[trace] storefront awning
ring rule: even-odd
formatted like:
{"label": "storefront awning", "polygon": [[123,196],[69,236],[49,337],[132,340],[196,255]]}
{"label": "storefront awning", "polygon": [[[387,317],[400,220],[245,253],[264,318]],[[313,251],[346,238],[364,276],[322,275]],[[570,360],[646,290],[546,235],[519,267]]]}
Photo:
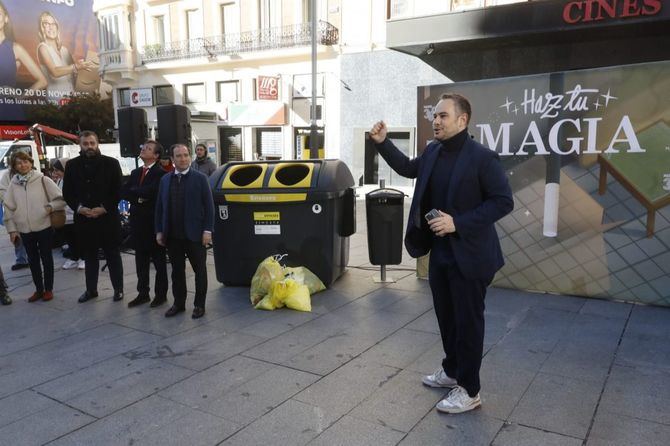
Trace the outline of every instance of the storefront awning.
{"label": "storefront awning", "polygon": [[632,1],[626,0],[546,0],[511,4],[466,11],[387,21],[387,44],[389,48],[417,56],[454,81],[531,74],[666,60],[670,59],[670,6],[663,0]]}

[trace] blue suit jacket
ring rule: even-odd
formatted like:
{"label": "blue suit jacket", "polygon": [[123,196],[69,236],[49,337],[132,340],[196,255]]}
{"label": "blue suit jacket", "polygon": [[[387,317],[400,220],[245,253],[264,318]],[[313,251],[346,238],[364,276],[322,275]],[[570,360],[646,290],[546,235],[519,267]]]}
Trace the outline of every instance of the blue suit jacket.
{"label": "blue suit jacket", "polygon": [[[189,240],[197,242],[201,241],[203,232],[208,231],[213,232],[214,216],[214,206],[212,194],[207,177],[203,174],[193,169],[189,169],[188,174],[181,180],[185,182],[184,225],[186,236]],[[160,232],[169,235],[169,194],[170,182],[175,174],[174,172],[165,175],[161,178],[155,212],[155,226],[156,234]]]}
{"label": "blue suit jacket", "polygon": [[[468,137],[457,158],[450,181],[446,202],[446,209],[440,209],[453,217],[457,232],[448,235],[456,263],[465,278],[491,281],[496,271],[502,267],[504,262],[494,223],[513,210],[514,205],[511,189],[497,154]],[[438,140],[429,144],[420,156],[410,159],[396,148],[390,140],[386,139],[383,143],[377,145],[378,151],[386,161],[398,174],[410,178],[417,178],[413,199],[411,205],[405,240],[405,245],[410,255],[417,257],[427,254],[431,248],[433,235],[425,221],[424,214],[430,210],[424,202],[424,197],[441,145]]]}

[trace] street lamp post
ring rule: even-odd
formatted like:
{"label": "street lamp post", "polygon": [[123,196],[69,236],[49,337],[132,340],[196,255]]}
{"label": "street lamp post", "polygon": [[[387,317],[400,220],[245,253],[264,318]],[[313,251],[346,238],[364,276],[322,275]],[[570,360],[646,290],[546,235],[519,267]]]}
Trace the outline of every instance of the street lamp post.
{"label": "street lamp post", "polygon": [[311,29],[311,61],[312,65],[311,82],[312,87],[310,115],[310,131],[309,148],[310,158],[314,159],[318,158],[318,143],[316,94],[317,76],[316,69],[317,71],[317,27],[316,0],[310,0],[311,5],[310,9]]}

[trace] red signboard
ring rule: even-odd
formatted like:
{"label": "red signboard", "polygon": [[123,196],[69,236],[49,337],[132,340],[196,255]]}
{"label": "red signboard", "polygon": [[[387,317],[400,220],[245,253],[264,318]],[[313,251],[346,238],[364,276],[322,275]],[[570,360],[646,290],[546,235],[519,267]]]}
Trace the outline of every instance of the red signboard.
{"label": "red signboard", "polygon": [[26,126],[20,126],[4,125],[0,127],[0,139],[5,140],[12,140],[16,138],[22,137],[29,128]]}
{"label": "red signboard", "polygon": [[583,22],[589,22],[620,18],[625,18],[656,15],[661,11],[662,5],[662,0],[578,0],[567,2],[563,10],[563,19],[565,23],[572,24]]}
{"label": "red signboard", "polygon": [[278,100],[279,98],[278,92],[279,86],[280,77],[259,76],[257,82],[257,100]]}

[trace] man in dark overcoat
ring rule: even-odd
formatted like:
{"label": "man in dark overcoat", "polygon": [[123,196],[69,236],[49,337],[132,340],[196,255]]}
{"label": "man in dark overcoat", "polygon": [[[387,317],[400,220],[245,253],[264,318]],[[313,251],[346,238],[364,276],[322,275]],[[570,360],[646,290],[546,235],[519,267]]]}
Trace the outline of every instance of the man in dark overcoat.
{"label": "man in dark overcoat", "polygon": [[72,159],[67,163],[64,176],[63,197],[74,212],[74,222],[77,235],[80,239],[85,262],[86,290],[79,298],[80,304],[98,296],[97,288],[99,269],[98,251],[101,247],[104,252],[114,292],[113,301],[123,300],[123,270],[119,247],[121,242],[120,219],[118,208],[122,175],[119,162],[114,158],[102,155],[99,149],[97,135],[91,131],[83,131],[80,135],[80,155]]}
{"label": "man in dark overcoat", "polygon": [[121,198],[127,200],[130,204],[130,230],[131,244],[135,251],[135,263],[138,280],[137,285],[138,296],[128,303],[128,307],[134,307],[150,301],[150,264],[153,263],[156,271],[154,286],[155,297],[149,306],[156,307],[166,302],[168,285],[165,248],[156,243],[154,221],[156,201],[160,181],[165,172],[161,167],[159,161],[163,151],[162,145],[155,140],[148,140],[142,146],[139,157],[143,162],[143,166],[133,170],[121,190]]}

